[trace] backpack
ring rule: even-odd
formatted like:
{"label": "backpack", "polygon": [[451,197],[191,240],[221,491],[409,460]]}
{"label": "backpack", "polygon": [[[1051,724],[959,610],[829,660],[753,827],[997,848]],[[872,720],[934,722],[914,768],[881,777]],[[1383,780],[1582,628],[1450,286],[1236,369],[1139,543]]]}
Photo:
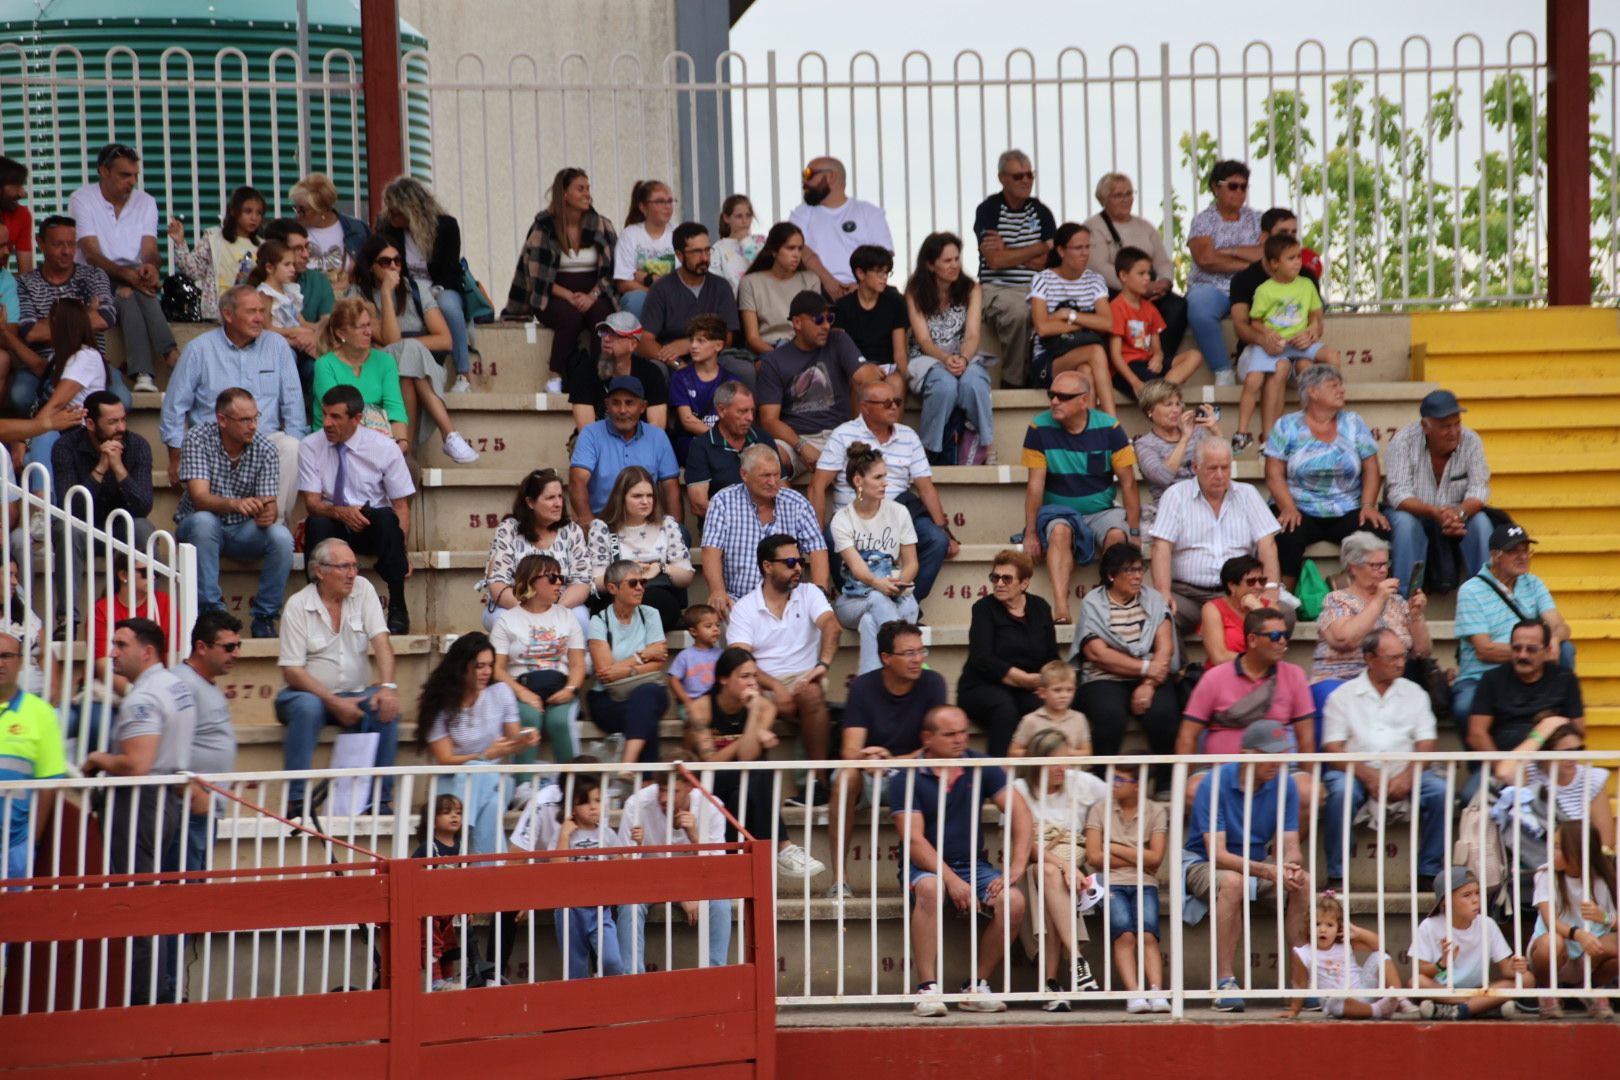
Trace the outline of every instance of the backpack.
{"label": "backpack", "polygon": [[1452,852],[1452,865],[1465,868],[1473,872],[1488,900],[1506,901],[1506,878],[1507,852],[1500,830],[1490,814],[1492,800],[1489,782],[1482,781],[1475,796],[1463,809],[1460,816]]}

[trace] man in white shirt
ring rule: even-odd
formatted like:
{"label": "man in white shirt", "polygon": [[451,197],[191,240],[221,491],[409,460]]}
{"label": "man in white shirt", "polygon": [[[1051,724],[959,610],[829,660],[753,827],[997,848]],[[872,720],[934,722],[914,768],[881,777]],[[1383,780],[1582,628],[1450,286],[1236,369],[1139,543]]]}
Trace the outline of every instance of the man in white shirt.
{"label": "man in white shirt", "polygon": [[326,539],[337,538],[361,552],[376,555],[376,571],[389,591],[387,624],[390,634],[409,633],[409,617],[403,585],[411,570],[406,546],[410,525],[410,497],[416,492],[401,450],[390,437],[359,425],[365,405],[358,389],[348,384],[331,387],[322,398],[322,431],[305,437],[299,451],[299,489],[303,494],[308,515],[305,525],[305,548],[310,551]]}
{"label": "man in white shirt", "polygon": [[[725,842],[725,822],[721,811],[693,785],[686,772],[650,777],[649,782],[626,800],[620,822],[621,839],[637,846],[660,846],[694,844],[721,844]],[[627,904],[619,906],[616,922],[622,961],[630,974],[646,972],[645,904]],[[726,965],[732,925],[732,900],[707,901],[707,966]],[[680,904],[688,926],[700,924],[700,901],[687,901]],[[675,810],[672,821],[669,811],[672,785]],[[670,852],[644,855],[648,858],[668,858]]]}
{"label": "man in white shirt", "polygon": [[[810,760],[826,760],[828,751],[829,723],[825,688],[827,675],[837,651],[841,628],[823,590],[812,584],[800,584],[807,561],[800,553],[799,543],[791,536],[779,533],[767,536],[758,543],[757,556],[762,576],[761,585],[738,600],[732,607],[727,632],[728,645],[749,649],[759,668],[759,687],[772,695],[780,717],[799,719],[801,737]],[[827,801],[827,777],[823,771],[816,775],[815,801],[819,806]]]}
{"label": "man in white shirt", "polygon": [[[380,735],[374,766],[381,768],[394,765],[398,741],[399,696],[394,676],[395,658],[375,587],[359,575],[354,550],[340,539],[326,539],[310,550],[309,567],[314,581],[286,601],[281,626],[279,665],[288,684],[273,701],[277,718],[287,729],[283,747],[286,770],[309,770],[320,730],[330,722],[348,731]],[[304,812],[304,781],[294,780],[289,783],[287,816],[298,817]],[[392,778],[384,778],[379,813],[392,814]],[[375,655],[378,680],[372,683],[368,646]]]}
{"label": "man in white shirt", "polygon": [[803,172],[803,203],[794,209],[789,219],[804,235],[804,263],[820,280],[827,295],[834,301],[856,288],[849,260],[856,247],[874,245],[893,251],[894,245],[884,211],[874,204],[851,198],[846,194],[847,172],[842,162],[833,157],[818,157],[807,164]]}
{"label": "man in white shirt", "polygon": [[[1367,669],[1332,692],[1323,706],[1322,753],[1427,753],[1437,747],[1437,727],[1427,691],[1402,677],[1408,650],[1391,630],[1378,628],[1365,636],[1360,647]],[[1445,780],[1418,764],[1358,763],[1323,765],[1321,782],[1325,792],[1323,815],[1329,883],[1341,888],[1351,831],[1344,829],[1346,799],[1351,830],[1367,798],[1382,792],[1389,806],[1407,802],[1416,793],[1419,822],[1419,890],[1429,892],[1433,878],[1443,870],[1445,831],[1449,815]]]}
{"label": "man in white shirt", "polygon": [[[918,602],[927,597],[945,559],[956,556],[960,547],[950,532],[923,444],[915,430],[898,421],[904,400],[885,380],[863,383],[856,392],[859,416],[834,428],[816,464],[808,496],[824,529],[833,515],[854,500],[855,494],[844,475],[849,447],[859,441],[878,450],[887,468],[885,497],[900,504],[910,513],[917,536],[918,573],[914,592]],[[833,505],[826,503],[830,488]],[[835,574],[839,560],[832,560]]]}
{"label": "man in white shirt", "polygon": [[[1171,485],[1162,496],[1151,533],[1155,542],[1151,553],[1153,585],[1171,605],[1179,633],[1189,634],[1199,627],[1203,602],[1222,594],[1220,571],[1227,559],[1245,554],[1259,558],[1266,577],[1264,596],[1271,606],[1277,606],[1280,589],[1278,557],[1275,538],[1281,527],[1255,487],[1246,483],[1232,484],[1232,451],[1222,440],[1205,439],[1194,448],[1194,478]],[[1284,613],[1290,629],[1294,620],[1291,610]]]}
{"label": "man in white shirt", "polygon": [[158,207],[151,195],[137,188],[140,157],[133,148],[114,142],[103,147],[97,158],[99,181],[76,190],[70,200],[70,213],[77,226],[78,245],[77,262],[102,269],[110,278],[126,353],[125,367],[133,392],[158,392],[154,377],[157,355],[172,367],[180,351],[157,299],[161,282],[157,237]]}

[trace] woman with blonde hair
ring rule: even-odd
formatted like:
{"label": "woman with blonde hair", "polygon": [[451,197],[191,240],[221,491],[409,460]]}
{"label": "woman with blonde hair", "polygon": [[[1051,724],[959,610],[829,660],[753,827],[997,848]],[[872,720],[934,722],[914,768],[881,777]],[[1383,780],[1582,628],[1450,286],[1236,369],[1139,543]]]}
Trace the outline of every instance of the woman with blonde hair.
{"label": "woman with blonde hair", "polygon": [[347,276],[362,246],[370,236],[370,230],[363,221],[340,212],[337,208],[339,196],[335,185],[327,175],[316,172],[308,174],[294,184],[289,193],[295,219],[307,230],[310,248],[310,266],[325,273],[336,291],[347,284]]}
{"label": "woman with blonde hair", "polygon": [[462,289],[463,271],[460,230],[457,220],[443,211],[428,186],[409,176],[400,176],[391,181],[384,190],[382,207],[376,231],[403,253],[406,273],[421,291],[432,293],[449,328],[456,378],[450,393],[470,392],[469,332]]}
{"label": "woman with blonde hair", "polygon": [[322,330],[318,344],[322,354],[315,363],[312,387],[312,426],[319,428],[321,422],[320,403],[327,390],[336,385],[353,385],[358,389],[365,404],[361,425],[389,435],[408,455],[407,419],[397,364],[389,353],[375,345],[375,311],[368,302],[356,297],[346,297],[336,303]]}

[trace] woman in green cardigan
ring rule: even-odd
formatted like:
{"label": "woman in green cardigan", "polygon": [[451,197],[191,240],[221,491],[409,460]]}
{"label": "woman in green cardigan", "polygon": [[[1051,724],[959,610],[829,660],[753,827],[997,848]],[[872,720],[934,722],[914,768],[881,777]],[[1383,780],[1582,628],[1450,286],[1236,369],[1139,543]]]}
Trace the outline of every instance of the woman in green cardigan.
{"label": "woman in green cardigan", "polygon": [[407,434],[407,414],[402,394],[398,368],[393,356],[373,345],[374,322],[369,303],[359,298],[346,298],[336,303],[320,340],[325,353],[315,362],[312,392],[312,422],[315,427],[321,426],[320,403],[327,390],[336,385],[352,385],[358,388],[365,403],[363,425],[391,435],[405,454],[411,454]]}

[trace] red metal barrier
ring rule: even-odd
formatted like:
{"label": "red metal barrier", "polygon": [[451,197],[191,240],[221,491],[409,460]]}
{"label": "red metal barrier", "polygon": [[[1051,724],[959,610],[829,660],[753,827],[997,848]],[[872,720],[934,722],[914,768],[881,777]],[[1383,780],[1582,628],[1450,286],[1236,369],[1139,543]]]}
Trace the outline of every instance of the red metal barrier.
{"label": "red metal barrier", "polygon": [[[272,871],[293,879],[263,881],[264,870],[152,875],[36,879],[29,891],[0,893],[0,942],[13,950],[50,943],[167,934],[289,929],[346,924],[378,924],[383,976],[379,990],[0,1016],[0,1070],[59,1077],[150,1076],[217,1077],[228,1068],[234,1080],[263,1076],[445,1077],[491,1068],[560,1078],[700,1070],[705,1077],[775,1076],[774,955],[770,844],[758,841],[704,848],[705,857],[567,862],[567,853],[532,853],[284,868]],[[738,898],[744,902],[742,963],[723,967],[429,993],[424,990],[422,933],[426,917],[463,913]],[[469,864],[451,873],[439,868],[448,862]]]}

